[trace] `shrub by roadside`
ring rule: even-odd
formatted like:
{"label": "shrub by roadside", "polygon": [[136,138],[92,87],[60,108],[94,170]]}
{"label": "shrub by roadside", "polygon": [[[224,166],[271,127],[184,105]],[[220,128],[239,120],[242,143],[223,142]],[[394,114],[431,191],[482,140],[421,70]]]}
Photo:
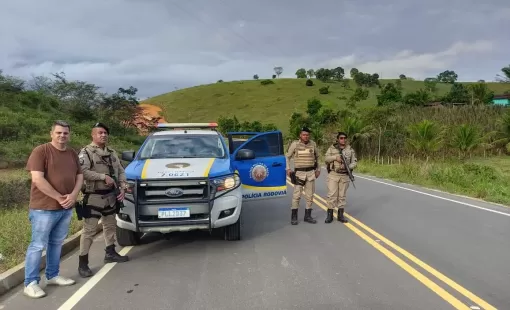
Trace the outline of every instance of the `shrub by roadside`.
{"label": "shrub by roadside", "polygon": [[435,162],[402,160],[400,163],[396,160],[390,161],[390,163],[378,163],[372,160],[360,160],[357,172],[374,176],[427,187],[481,199],[491,202],[502,204],[510,206],[510,169],[508,169],[508,163],[503,163],[510,161],[507,156],[482,160],[468,160],[464,162],[454,161]]}

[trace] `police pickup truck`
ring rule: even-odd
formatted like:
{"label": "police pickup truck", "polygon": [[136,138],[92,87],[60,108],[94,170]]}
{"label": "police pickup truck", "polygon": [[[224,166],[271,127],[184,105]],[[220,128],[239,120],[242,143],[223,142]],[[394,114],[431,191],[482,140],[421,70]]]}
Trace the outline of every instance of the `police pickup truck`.
{"label": "police pickup truck", "polygon": [[226,139],[217,131],[218,123],[160,123],[156,132],[150,134],[137,151],[123,151],[121,158],[129,163],[125,170],[128,183],[123,207],[117,215],[117,241],[122,246],[139,244],[142,235],[149,232],[168,233],[177,231],[206,230],[219,232],[225,240],[241,240],[241,221],[242,205],[244,201],[284,198],[287,193],[283,138],[280,131],[262,132],[236,132],[228,133]]}

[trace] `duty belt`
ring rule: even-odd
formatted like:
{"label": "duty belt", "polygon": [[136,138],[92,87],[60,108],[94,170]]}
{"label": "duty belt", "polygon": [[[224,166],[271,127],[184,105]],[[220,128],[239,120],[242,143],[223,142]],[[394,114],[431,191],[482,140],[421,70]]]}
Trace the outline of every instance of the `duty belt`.
{"label": "duty belt", "polygon": [[93,192],[87,192],[84,194],[91,195],[91,194],[106,195],[111,193],[115,190],[109,189],[105,189],[107,190],[96,190]]}
{"label": "duty belt", "polygon": [[295,168],[295,171],[306,171],[304,172],[309,171],[315,170],[315,167],[306,167],[304,168]]}

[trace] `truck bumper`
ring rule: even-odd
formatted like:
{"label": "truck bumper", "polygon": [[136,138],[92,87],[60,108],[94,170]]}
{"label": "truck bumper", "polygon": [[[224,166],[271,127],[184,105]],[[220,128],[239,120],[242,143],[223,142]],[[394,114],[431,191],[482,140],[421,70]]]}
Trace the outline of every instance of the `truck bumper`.
{"label": "truck bumper", "polygon": [[[159,204],[145,205],[139,206],[137,212],[135,212],[135,205],[131,202],[127,200],[123,201],[125,206],[116,217],[118,227],[127,230],[144,233],[154,232],[161,233],[167,233],[180,231],[203,230],[209,230],[209,228],[218,228],[230,225],[236,223],[240,217],[242,205],[242,192],[240,187],[214,200],[211,212],[209,214],[208,204],[191,204],[187,205]],[[189,207],[190,211],[190,217],[173,219],[162,218],[158,218],[158,209],[166,207]]]}

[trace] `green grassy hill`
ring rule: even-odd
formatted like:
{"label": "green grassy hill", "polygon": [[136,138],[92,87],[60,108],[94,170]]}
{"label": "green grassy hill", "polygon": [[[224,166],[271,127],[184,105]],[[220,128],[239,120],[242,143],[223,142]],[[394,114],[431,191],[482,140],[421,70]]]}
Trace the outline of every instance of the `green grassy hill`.
{"label": "green grassy hill", "polygon": [[[354,81],[350,80],[350,87],[346,88],[337,82],[324,83],[316,79],[312,79],[315,85],[310,87],[305,86],[306,79],[297,79],[273,79],[274,84],[261,85],[261,80],[249,80],[225,82],[192,87],[175,91],[150,98],[142,102],[162,107],[164,118],[169,122],[201,122],[216,121],[220,116],[229,117],[236,115],[240,121],[251,121],[258,120],[264,123],[275,123],[282,131],[287,132],[290,116],[295,111],[301,112],[306,110],[307,100],[315,96],[320,99],[324,106],[336,109],[343,107],[356,88]],[[424,81],[402,80],[403,94],[414,92],[424,87]],[[376,106],[377,101],[376,96],[382,91],[377,87],[371,87],[369,91],[369,98],[359,103],[360,107]],[[489,89],[498,94],[510,89],[509,85],[502,83],[487,83]],[[452,84],[442,84],[438,82],[436,96],[445,95],[450,89]],[[320,94],[318,89],[324,86],[329,86],[329,94]],[[379,82],[383,85],[396,80],[381,80]]]}

